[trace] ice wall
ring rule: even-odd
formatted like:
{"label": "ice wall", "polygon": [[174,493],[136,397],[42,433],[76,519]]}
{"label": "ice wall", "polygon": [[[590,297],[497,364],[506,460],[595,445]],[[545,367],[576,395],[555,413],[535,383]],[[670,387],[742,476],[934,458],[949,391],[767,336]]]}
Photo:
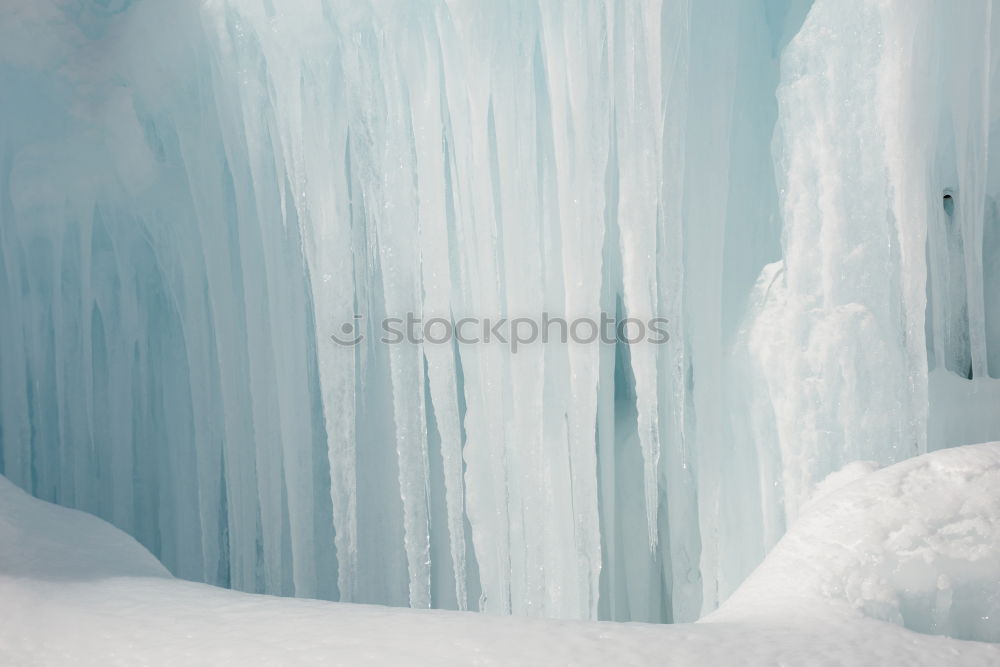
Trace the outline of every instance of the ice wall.
{"label": "ice wall", "polygon": [[[757,565],[825,474],[858,457],[890,463],[933,448],[1000,437],[995,400],[1000,356],[1000,234],[993,152],[998,43],[989,2],[751,1],[348,0],[54,3],[24,1],[0,9],[0,472],[40,497],[93,512],[134,534],[179,575],[248,590],[369,602],[547,616],[682,621],[712,609]],[[666,317],[671,337],[666,345],[535,344],[516,353],[497,345],[383,345],[377,322],[409,312],[424,317]],[[332,336],[366,335],[356,347],[337,345]]]}

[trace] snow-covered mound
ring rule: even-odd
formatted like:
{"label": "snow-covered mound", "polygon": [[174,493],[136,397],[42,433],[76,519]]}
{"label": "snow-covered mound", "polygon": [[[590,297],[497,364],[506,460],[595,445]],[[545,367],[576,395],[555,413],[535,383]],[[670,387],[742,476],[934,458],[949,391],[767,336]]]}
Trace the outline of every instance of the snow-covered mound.
{"label": "snow-covered mound", "polygon": [[0,576],[7,578],[33,578],[59,581],[88,580],[112,577],[171,577],[167,569],[133,538],[93,515],[35,500],[0,475]]}
{"label": "snow-covered mound", "polygon": [[854,464],[828,482],[843,486],[833,490],[820,486],[820,496],[807,505],[803,516],[719,614],[723,619],[759,611],[762,600],[781,611],[823,598],[846,603],[871,617],[896,623],[920,632],[987,641],[1000,641],[1000,442],[950,449],[912,459],[867,475],[864,464]]}
{"label": "snow-covered mound", "polygon": [[[945,631],[984,611],[996,590],[1000,443],[938,452],[874,473],[858,464],[839,477],[856,479],[838,490],[834,478],[746,585],[708,623],[668,625],[602,623],[503,617],[469,613],[399,609],[253,595],[174,579],[135,541],[95,517],[35,500],[0,476],[0,665],[101,665],[348,665],[447,664],[744,666],[773,665],[927,666],[1000,664],[1000,646],[924,635],[864,615],[881,617],[919,627],[925,616],[931,630]],[[984,636],[996,625],[992,617],[971,627]]]}

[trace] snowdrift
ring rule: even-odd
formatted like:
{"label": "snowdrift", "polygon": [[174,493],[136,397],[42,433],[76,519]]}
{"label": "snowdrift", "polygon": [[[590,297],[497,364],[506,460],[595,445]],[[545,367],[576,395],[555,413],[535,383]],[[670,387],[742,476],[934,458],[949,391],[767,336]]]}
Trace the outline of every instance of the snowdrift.
{"label": "snowdrift", "polygon": [[955,622],[982,637],[997,637],[996,601],[1000,578],[1000,442],[933,453],[873,473],[867,464],[854,464],[826,481],[793,527],[756,572],[719,611],[700,624],[657,625],[545,620],[442,611],[411,610],[252,595],[174,579],[135,540],[95,517],[35,500],[0,477],[0,665],[354,665],[429,664],[718,665],[984,666],[1000,664],[1000,646],[915,633],[898,624],[929,632],[948,632]]}

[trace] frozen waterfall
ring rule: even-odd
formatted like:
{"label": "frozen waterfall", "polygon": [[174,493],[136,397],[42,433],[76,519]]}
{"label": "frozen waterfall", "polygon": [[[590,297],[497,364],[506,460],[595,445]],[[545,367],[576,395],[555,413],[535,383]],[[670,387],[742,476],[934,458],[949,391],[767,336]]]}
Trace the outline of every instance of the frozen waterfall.
{"label": "frozen waterfall", "polygon": [[[941,447],[1000,439],[1000,32],[990,0],[508,0],[13,0],[0,9],[0,473],[40,498],[92,512],[132,534],[179,576],[251,591],[341,600],[570,618],[689,622],[718,607],[784,533],[824,476],[859,458],[889,464]],[[536,343],[518,349],[486,344],[382,344],[377,323],[409,314],[430,318],[666,318],[667,343]]]}

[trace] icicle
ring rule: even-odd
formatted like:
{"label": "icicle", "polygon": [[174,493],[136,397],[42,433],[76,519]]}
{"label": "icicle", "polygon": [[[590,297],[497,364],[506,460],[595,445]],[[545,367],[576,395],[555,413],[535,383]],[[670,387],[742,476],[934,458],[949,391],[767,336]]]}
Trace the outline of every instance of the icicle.
{"label": "icicle", "polygon": [[[585,318],[600,322],[601,276],[604,230],[604,193],[605,171],[609,154],[610,100],[606,86],[610,76],[607,48],[593,48],[605,44],[608,31],[608,17],[603,2],[586,2],[571,8],[558,8],[554,2],[542,5],[544,50],[549,82],[562,255],[565,290],[565,313],[569,321]],[[577,599],[566,600],[567,607],[577,606],[579,615],[596,616],[601,562],[598,506],[596,440],[596,406],[599,363],[599,345],[571,343],[568,348],[569,361],[567,431],[570,460],[572,514],[577,555],[582,570],[576,574]],[[576,144],[576,137],[586,138]]]}
{"label": "icicle", "polygon": [[[358,140],[359,155],[353,157],[363,170],[362,184],[370,222],[375,228],[386,310],[389,317],[400,318],[421,312],[418,228],[412,222],[418,219],[412,130],[407,101],[407,93],[399,62],[401,54],[385,48],[375,36],[373,25],[343,25],[341,32],[352,37],[351,58],[345,58],[345,74],[350,91],[354,94],[352,120],[368,131],[351,135]],[[418,346],[405,343],[389,347],[389,355],[401,499],[403,504],[404,540],[409,576],[409,596],[411,607],[430,607],[430,538],[429,534],[427,436],[425,422],[424,369],[422,352]],[[392,28],[404,23],[403,17],[376,13],[375,18]],[[398,43],[388,35],[385,43]]]}
{"label": "icicle", "polygon": [[654,0],[637,5],[618,7],[613,56],[617,88],[614,93],[618,150],[629,158],[619,163],[619,219],[626,315],[640,322],[641,332],[634,325],[621,331],[627,336],[638,336],[638,341],[629,345],[637,398],[638,426],[644,464],[643,484],[650,549],[657,548],[658,476],[660,447],[657,369],[657,347],[647,340],[650,334],[645,327],[657,314],[657,232],[659,212],[659,167],[661,163],[662,131],[660,15],[661,2]]}
{"label": "icicle", "polygon": [[[490,33],[493,6],[472,7],[469,3],[450,2],[437,18],[444,68],[444,80],[451,139],[452,190],[455,200],[455,232],[461,284],[452,309],[456,320],[466,317],[499,319],[502,314],[496,233],[497,226],[492,177],[489,167],[493,162],[490,129],[492,79],[488,56],[496,47],[496,36]],[[466,505],[482,584],[481,610],[497,613],[511,613],[508,456],[507,451],[507,404],[510,394],[506,370],[505,351],[495,345],[459,346],[467,409],[465,419]]]}
{"label": "icicle", "polygon": [[[403,61],[408,84],[414,137],[419,208],[420,256],[424,323],[435,319],[450,322],[452,284],[447,224],[443,110],[441,106],[441,67],[436,34],[431,23],[425,22],[418,41]],[[424,343],[423,352],[426,359],[431,401],[440,434],[446,491],[447,521],[457,603],[460,610],[467,609],[466,541],[461,429],[456,381],[455,355],[452,342],[445,344]]]}

